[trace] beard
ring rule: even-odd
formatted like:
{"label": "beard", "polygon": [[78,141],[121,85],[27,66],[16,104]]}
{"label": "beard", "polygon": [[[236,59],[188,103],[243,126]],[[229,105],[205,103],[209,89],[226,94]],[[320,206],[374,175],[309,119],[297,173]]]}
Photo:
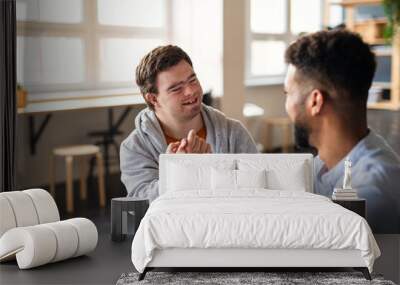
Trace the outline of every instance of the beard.
{"label": "beard", "polygon": [[310,139],[311,129],[304,123],[298,122],[298,121],[294,123],[294,133],[295,149],[299,151],[300,152],[312,152],[315,156],[318,152],[316,148],[310,144]]}

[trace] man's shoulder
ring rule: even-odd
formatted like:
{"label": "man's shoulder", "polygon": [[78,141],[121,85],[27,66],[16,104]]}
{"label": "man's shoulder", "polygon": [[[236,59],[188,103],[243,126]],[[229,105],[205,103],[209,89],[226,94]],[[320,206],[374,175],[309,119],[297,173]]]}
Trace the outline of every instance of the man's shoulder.
{"label": "man's shoulder", "polygon": [[221,111],[211,106],[203,104],[202,107],[205,113],[213,119],[218,118],[216,119],[225,120],[229,118]]}
{"label": "man's shoulder", "polygon": [[140,133],[138,129],[134,129],[121,143],[121,147],[124,148],[133,149],[134,147],[142,144],[142,141]]}
{"label": "man's shoulder", "polygon": [[374,167],[374,165],[380,167],[389,167],[387,168],[393,167],[396,169],[400,170],[400,158],[398,154],[394,151],[384,138],[377,134],[373,133],[371,139],[366,142],[364,148],[360,151],[362,155],[360,157],[359,161],[363,166],[368,167]]}
{"label": "man's shoulder", "polygon": [[233,126],[237,127],[242,126],[242,123],[240,121],[233,118],[229,117],[221,111],[217,109],[210,106],[204,105],[203,106],[204,110],[206,114],[210,117],[210,120],[214,123],[218,122],[221,123],[225,124],[229,126]]}
{"label": "man's shoulder", "polygon": [[372,149],[362,157],[359,160],[354,168],[354,177],[359,183],[364,184],[386,185],[393,186],[393,183],[397,184],[400,183],[400,161],[397,155],[389,149],[381,148],[376,147],[378,148]]}
{"label": "man's shoulder", "polygon": [[161,142],[157,142],[162,140],[163,136],[158,122],[153,111],[148,108],[146,108],[139,112],[135,119],[135,129],[122,141],[121,146],[134,149],[137,145],[141,148],[145,147],[149,143],[157,144],[157,143],[161,144]]}

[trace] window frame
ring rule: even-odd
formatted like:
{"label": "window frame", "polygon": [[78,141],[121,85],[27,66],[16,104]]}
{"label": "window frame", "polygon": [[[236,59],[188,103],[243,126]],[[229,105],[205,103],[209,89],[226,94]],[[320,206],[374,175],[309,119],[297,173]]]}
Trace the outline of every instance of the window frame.
{"label": "window frame", "polygon": [[[246,33],[245,42],[245,78],[244,82],[246,87],[260,86],[279,85],[283,84],[287,68],[286,64],[284,74],[274,75],[253,75],[251,72],[251,45],[253,41],[269,41],[267,40],[276,41],[282,41],[285,43],[286,47],[298,37],[298,35],[291,32],[291,0],[280,0],[286,2],[286,32],[277,34],[269,33],[251,32],[251,0],[246,0],[245,14],[246,24],[245,29]],[[319,0],[321,3],[320,26],[321,30],[324,25],[325,12],[325,0]]]}

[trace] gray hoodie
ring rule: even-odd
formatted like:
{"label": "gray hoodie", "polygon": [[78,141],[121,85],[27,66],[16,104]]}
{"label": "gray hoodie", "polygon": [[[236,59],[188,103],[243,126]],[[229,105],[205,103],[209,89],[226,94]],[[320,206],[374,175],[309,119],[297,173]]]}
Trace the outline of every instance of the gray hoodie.
{"label": "gray hoodie", "polygon": [[[120,157],[121,179],[125,186],[129,197],[145,198],[151,201],[158,197],[159,161],[159,155],[167,150],[167,144],[162,130],[154,112],[147,107],[139,113],[135,120],[135,130],[122,142],[120,150]],[[257,149],[254,141],[241,122],[228,118],[221,112],[213,108],[203,104],[201,112],[206,128],[207,133],[206,142],[211,145],[212,153],[257,153]]]}

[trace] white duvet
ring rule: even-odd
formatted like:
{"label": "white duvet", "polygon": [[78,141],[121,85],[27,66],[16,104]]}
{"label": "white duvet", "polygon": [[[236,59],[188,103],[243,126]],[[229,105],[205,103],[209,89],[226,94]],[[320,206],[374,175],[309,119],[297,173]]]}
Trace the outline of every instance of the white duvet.
{"label": "white duvet", "polygon": [[141,273],[152,258],[155,249],[175,248],[248,248],[299,249],[359,249],[366,265],[372,273],[373,262],[381,254],[367,222],[360,216],[332,202],[326,197],[305,192],[249,189],[231,192],[221,192],[218,197],[204,193],[200,195],[195,191],[173,192],[162,195],[152,203],[145,216],[141,222],[132,244],[132,261],[136,269]]}

